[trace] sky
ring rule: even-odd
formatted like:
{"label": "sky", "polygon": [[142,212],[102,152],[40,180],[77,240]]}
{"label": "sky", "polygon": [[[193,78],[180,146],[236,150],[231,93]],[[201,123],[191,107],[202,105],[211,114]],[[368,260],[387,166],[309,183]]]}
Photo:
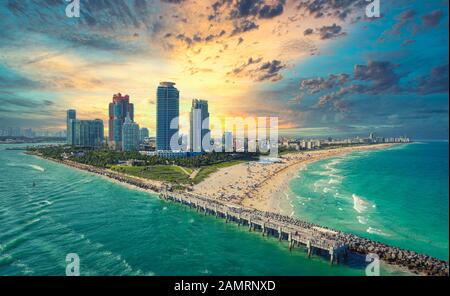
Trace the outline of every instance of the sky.
{"label": "sky", "polygon": [[227,116],[267,116],[279,118],[280,134],[311,137],[366,135],[371,131],[383,136],[407,135],[417,139],[448,139],[448,55],[449,39],[448,0],[414,1],[408,0],[380,1],[381,17],[369,19],[365,13],[368,1],[362,0],[80,0],[80,18],[68,18],[65,13],[67,3],[63,0],[0,0],[0,127],[31,127],[37,129],[65,129],[66,109],[75,108],[80,119],[103,119],[107,130],[108,105],[115,93],[128,94],[135,107],[135,121],[154,132],[156,124],[156,89],[160,81],[174,81],[180,92],[180,115],[186,117],[193,98],[208,100],[211,116],[219,118]]}

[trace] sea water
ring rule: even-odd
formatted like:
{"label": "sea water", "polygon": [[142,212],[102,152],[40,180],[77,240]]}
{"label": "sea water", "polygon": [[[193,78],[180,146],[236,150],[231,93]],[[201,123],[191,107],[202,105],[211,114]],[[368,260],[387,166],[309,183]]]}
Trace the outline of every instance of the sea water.
{"label": "sea water", "polygon": [[[65,275],[67,254],[76,253],[80,259],[80,275],[303,275],[365,275],[365,266],[351,258],[344,264],[330,266],[326,257],[314,256],[309,260],[305,248],[296,248],[290,253],[286,242],[279,243],[275,238],[262,237],[260,232],[249,232],[247,228],[195,212],[184,206],[160,200],[156,195],[126,187],[99,176],[25,154],[21,151],[5,150],[19,145],[0,145],[0,275]],[[403,274],[392,268],[382,267],[382,274]]]}
{"label": "sea water", "polygon": [[383,150],[357,152],[316,162],[308,165],[290,184],[290,190],[286,191],[294,215],[306,220],[400,247],[413,250],[443,259],[448,260],[449,246],[449,214],[448,163],[449,149],[448,142],[420,142],[396,146]]}

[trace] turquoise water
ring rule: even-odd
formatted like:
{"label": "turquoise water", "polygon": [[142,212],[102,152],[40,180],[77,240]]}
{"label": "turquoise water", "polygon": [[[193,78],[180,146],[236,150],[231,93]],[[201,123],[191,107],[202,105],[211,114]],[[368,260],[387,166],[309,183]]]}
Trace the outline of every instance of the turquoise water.
{"label": "turquoise water", "polygon": [[448,161],[449,149],[448,142],[423,142],[406,145],[396,146],[386,150],[359,152],[312,163],[291,182],[290,199],[294,214],[306,220],[353,233],[393,245],[417,251],[448,260],[449,246],[449,216]]}
{"label": "turquoise water", "polygon": [[[247,229],[210,216],[204,216],[182,206],[162,201],[142,191],[132,190],[95,175],[80,171],[24,154],[20,151],[5,151],[6,145],[1,145],[0,153],[0,275],[65,275],[65,258],[68,253],[77,253],[80,258],[80,275],[364,275],[364,268],[356,261],[350,260],[347,265],[330,266],[326,259],[318,256],[308,259],[305,250],[296,249],[290,254],[286,243],[279,243],[275,238],[263,238],[260,233],[249,233]],[[399,274],[383,267],[382,274]]]}

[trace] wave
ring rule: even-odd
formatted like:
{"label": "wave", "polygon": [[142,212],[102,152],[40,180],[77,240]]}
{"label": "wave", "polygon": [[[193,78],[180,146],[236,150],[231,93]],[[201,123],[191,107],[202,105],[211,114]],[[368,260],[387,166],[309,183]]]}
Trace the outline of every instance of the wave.
{"label": "wave", "polygon": [[330,180],[329,178],[328,184],[340,184],[341,182],[339,179],[335,178],[331,178]]}
{"label": "wave", "polygon": [[366,217],[361,216],[357,216],[358,222],[361,224],[367,224],[368,220]]}
{"label": "wave", "polygon": [[354,202],[353,208],[359,213],[361,213],[366,212],[369,206],[369,202],[368,202],[361,197],[356,195],[357,194],[352,194],[353,204]]}
{"label": "wave", "polygon": [[38,171],[44,172],[45,170],[44,168],[38,165],[30,164],[31,165],[26,165],[14,163],[8,163],[5,165],[9,167],[24,168],[31,168]]}
{"label": "wave", "polygon": [[374,234],[382,236],[389,236],[389,235],[382,231],[378,229],[372,227],[368,227],[366,231],[367,232],[371,234]]}
{"label": "wave", "polygon": [[324,189],[323,187],[323,192],[326,193],[330,192],[332,189],[327,187],[325,187]]}
{"label": "wave", "polygon": [[39,207],[36,207],[39,209],[44,208],[53,204],[53,202],[46,200],[41,200],[43,201],[39,201],[32,204]]}
{"label": "wave", "polygon": [[28,166],[38,171],[44,172],[45,170],[45,169],[38,165],[30,165]]}
{"label": "wave", "polygon": [[27,240],[27,239],[26,235],[21,235],[5,243],[2,247],[2,252],[6,252],[16,247],[22,243],[23,242]]}

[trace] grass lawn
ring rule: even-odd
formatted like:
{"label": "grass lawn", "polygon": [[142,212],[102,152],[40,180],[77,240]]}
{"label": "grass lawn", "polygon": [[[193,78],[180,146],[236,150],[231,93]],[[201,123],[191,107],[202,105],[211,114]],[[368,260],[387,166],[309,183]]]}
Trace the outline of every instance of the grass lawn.
{"label": "grass lawn", "polygon": [[110,168],[117,171],[135,176],[154,180],[171,182],[172,183],[179,183],[186,184],[191,182],[187,173],[181,168],[177,166],[167,165],[143,166],[133,166],[133,167],[122,165],[114,165]]}
{"label": "grass lawn", "polygon": [[116,165],[111,165],[110,169],[123,173],[135,176],[154,180],[170,182],[170,183],[187,184],[193,183],[198,184],[211,174],[217,171],[221,168],[227,167],[246,162],[242,160],[235,160],[233,161],[224,162],[202,167],[201,167],[194,179],[190,179],[189,175],[194,171],[190,168],[181,167],[173,165],[136,166]]}

